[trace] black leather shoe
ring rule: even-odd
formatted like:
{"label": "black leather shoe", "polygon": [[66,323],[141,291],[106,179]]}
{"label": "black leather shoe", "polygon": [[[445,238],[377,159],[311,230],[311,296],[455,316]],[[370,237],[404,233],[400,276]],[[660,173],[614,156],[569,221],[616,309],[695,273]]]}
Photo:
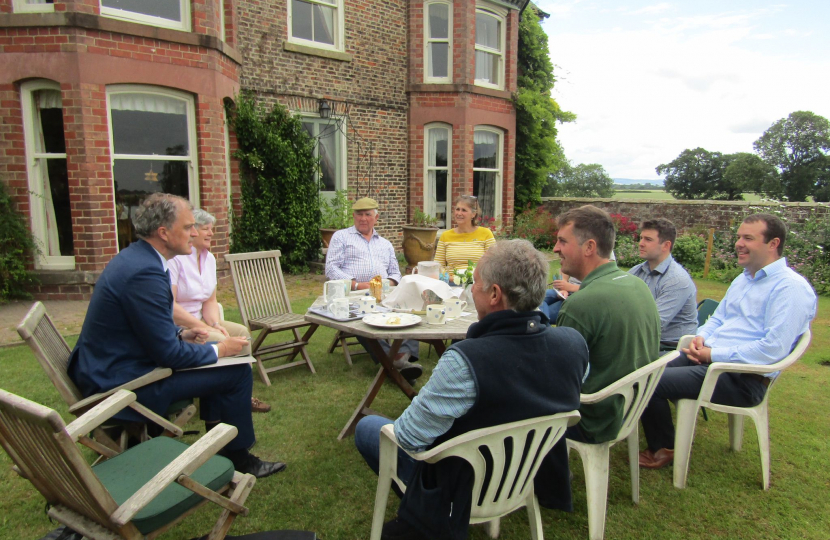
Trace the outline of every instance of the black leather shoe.
{"label": "black leather shoe", "polygon": [[420,532],[403,521],[396,517],[397,518],[384,524],[381,534],[381,540],[429,540],[424,536]]}
{"label": "black leather shoe", "polygon": [[257,457],[251,454],[249,454],[245,461],[235,468],[239,472],[245,474],[251,474],[257,478],[263,478],[282,471],[286,468],[286,464],[282,462],[270,462],[264,461]]}

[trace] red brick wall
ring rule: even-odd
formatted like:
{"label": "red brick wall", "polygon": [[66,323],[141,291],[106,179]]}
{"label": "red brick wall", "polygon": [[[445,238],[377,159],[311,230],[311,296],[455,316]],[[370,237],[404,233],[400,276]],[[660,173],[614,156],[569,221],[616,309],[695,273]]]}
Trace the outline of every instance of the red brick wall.
{"label": "red brick wall", "polygon": [[380,205],[379,233],[399,247],[401,237],[400,227],[407,220],[407,99],[406,95],[407,69],[406,0],[349,0],[345,2],[345,51],[352,59],[347,61],[289,51],[284,48],[288,36],[286,0],[274,2],[242,2],[238,4],[235,21],[240,51],[244,59],[241,82],[243,87],[253,90],[267,104],[278,102],[297,112],[317,113],[318,98],[327,98],[341,115],[348,110],[347,179],[351,199],[368,195],[377,199]]}
{"label": "red brick wall", "polygon": [[[106,102],[106,86],[117,84],[142,84],[180,89],[193,95],[196,107],[197,152],[200,205],[217,217],[217,233],[214,237],[215,250],[220,263],[220,279],[226,278],[227,271],[222,259],[228,248],[228,222],[224,126],[222,100],[238,92],[239,65],[219,49],[211,47],[208,41],[196,43],[186,33],[177,41],[179,35],[168,30],[156,31],[145,25],[102,18],[99,23],[103,29],[76,28],[60,22],[52,27],[0,27],[0,175],[10,188],[19,210],[26,215],[30,213],[22,124],[19,83],[34,78],[48,79],[61,84],[76,268],[66,275],[67,284],[56,283],[52,274],[36,292],[40,297],[65,298],[89,295],[91,289],[86,276],[100,272],[117,252],[110,149]],[[193,0],[191,6],[193,34],[220,37],[218,0]],[[78,12],[98,16],[100,0],[68,0],[55,2],[55,12]],[[233,29],[232,2],[227,1],[226,25]],[[11,0],[0,0],[0,12],[11,13]],[[156,36],[175,36],[163,39]]]}

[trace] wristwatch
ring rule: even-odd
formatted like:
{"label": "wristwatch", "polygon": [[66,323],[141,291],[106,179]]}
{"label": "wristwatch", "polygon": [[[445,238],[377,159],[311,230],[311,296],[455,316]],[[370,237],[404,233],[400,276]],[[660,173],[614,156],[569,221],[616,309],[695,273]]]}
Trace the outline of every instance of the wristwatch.
{"label": "wristwatch", "polygon": [[177,329],[176,336],[178,340],[182,340],[182,336],[184,329],[183,327],[178,327]]}

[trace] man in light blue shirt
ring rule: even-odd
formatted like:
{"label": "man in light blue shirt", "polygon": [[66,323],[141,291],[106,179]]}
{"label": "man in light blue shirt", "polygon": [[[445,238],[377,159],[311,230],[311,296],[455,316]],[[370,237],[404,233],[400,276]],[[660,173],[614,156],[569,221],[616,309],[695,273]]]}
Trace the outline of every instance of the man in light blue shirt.
{"label": "man in light blue shirt", "polygon": [[676,239],[676,230],[674,224],[666,219],[659,218],[643,222],[641,226],[639,246],[639,255],[646,260],[628,272],[638,277],[646,283],[656,302],[661,321],[661,348],[673,350],[682,336],[696,333],[697,326],[696,287],[687,271],[672,257],[671,252]]}
{"label": "man in light blue shirt", "polygon": [[[668,365],[642,418],[648,449],[640,453],[640,467],[661,468],[673,461],[674,431],[668,400],[697,398],[710,362],[725,362],[768,365],[781,360],[788,354],[815,316],[817,303],[815,292],[805,278],[788,268],[782,255],[787,229],[780,219],[770,214],[757,214],[747,217],[738,229],[738,239],[735,245],[739,264],[746,270],[733,281],[712,317],[702,326],[682,356]],[[761,402],[773,375],[726,373],[719,378],[712,398],[713,402],[740,407],[751,407]]]}

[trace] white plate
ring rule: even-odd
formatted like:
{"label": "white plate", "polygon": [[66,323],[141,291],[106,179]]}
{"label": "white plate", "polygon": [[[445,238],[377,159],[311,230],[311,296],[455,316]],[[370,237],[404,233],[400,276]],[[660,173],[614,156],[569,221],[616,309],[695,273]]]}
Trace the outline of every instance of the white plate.
{"label": "white plate", "polygon": [[[386,328],[401,328],[415,325],[421,322],[421,317],[412,314],[400,313],[377,313],[368,315],[362,318],[366,324],[377,327]],[[387,321],[395,317],[400,318],[400,323],[396,324],[390,324]]]}

